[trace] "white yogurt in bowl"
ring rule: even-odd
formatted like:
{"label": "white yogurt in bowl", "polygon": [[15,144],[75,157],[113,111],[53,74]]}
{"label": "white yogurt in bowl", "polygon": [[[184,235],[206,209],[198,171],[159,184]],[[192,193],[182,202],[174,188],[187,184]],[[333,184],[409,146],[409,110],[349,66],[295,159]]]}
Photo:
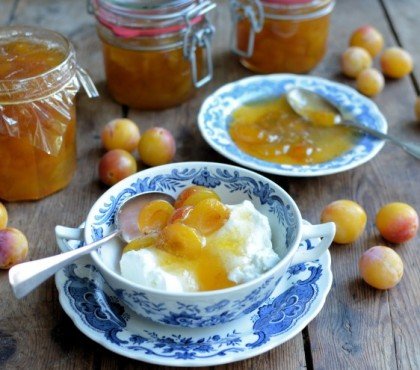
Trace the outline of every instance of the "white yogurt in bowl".
{"label": "white yogurt in bowl", "polygon": [[[335,231],[334,224],[308,225],[303,224],[299,209],[291,197],[276,183],[254,172],[235,166],[217,163],[203,162],[183,162],[154,167],[135,174],[119,182],[104,193],[91,208],[87,217],[84,232],[84,242],[89,243],[99,240],[115,230],[115,215],[124,200],[139,193],[154,191],[164,192],[176,198],[185,188],[195,184],[213,189],[219,196],[224,204],[239,204],[247,200],[252,203],[256,210],[267,218],[270,227],[272,248],[279,258],[277,263],[266,271],[261,273],[264,263],[271,264],[274,260],[264,257],[265,253],[260,248],[263,243],[243,248],[246,252],[235,261],[235,258],[229,258],[231,277],[245,282],[223,289],[200,291],[181,291],[165,290],[155,287],[148,287],[121,276],[120,265],[121,255],[124,244],[119,240],[115,239],[104,245],[97,251],[90,253],[94,264],[104,278],[105,282],[126,305],[136,313],[159,323],[187,327],[200,327],[225,323],[241,317],[252,311],[271,294],[291,264],[295,264],[317,259],[328,247],[332,241]],[[304,239],[322,237],[321,242],[313,249],[297,253],[299,244]],[[252,225],[248,238],[253,238],[257,221],[253,220],[247,225]],[[181,284],[190,285],[189,277],[186,276]],[[171,280],[165,275],[165,284],[172,284]],[[149,274],[157,269],[149,266]],[[260,236],[269,239],[266,234]],[[151,257],[145,265],[152,261]],[[247,281],[252,276],[257,276]]]}
{"label": "white yogurt in bowl", "polygon": [[[262,275],[280,261],[278,254],[273,250],[270,225],[266,216],[259,212],[249,200],[245,200],[241,203],[236,205],[227,205],[230,211],[229,219],[221,228],[206,238],[205,248],[211,248],[223,265],[229,279],[232,283],[239,284],[250,281]],[[159,261],[159,256],[161,252],[154,247],[150,247],[124,253],[120,261],[121,276],[133,282],[148,287],[173,292],[192,292],[200,290],[199,281],[192,270],[188,268],[188,263],[181,269],[172,269],[166,265],[164,267]]]}

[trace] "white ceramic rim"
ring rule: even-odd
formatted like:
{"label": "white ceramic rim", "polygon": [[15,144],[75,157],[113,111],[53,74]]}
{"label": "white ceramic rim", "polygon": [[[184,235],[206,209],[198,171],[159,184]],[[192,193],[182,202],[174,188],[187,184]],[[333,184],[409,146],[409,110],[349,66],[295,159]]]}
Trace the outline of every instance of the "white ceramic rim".
{"label": "white ceramic rim", "polygon": [[206,167],[222,166],[230,170],[235,170],[240,171],[244,174],[267,183],[272,187],[277,188],[277,190],[282,196],[293,208],[297,221],[297,234],[293,245],[291,245],[285,256],[272,268],[257,278],[245,283],[228,288],[210,291],[192,292],[169,292],[140,285],[132,282],[124,278],[119,274],[111,270],[103,263],[97,251],[91,252],[91,256],[97,266],[104,274],[134,290],[140,289],[148,293],[180,298],[187,297],[189,298],[194,297],[204,298],[233,293],[239,290],[245,290],[262,282],[270,276],[275,275],[277,271],[290,265],[297,250],[302,237],[302,228],[303,222],[300,211],[295,202],[283,188],[271,180],[250,170],[242,168],[237,166],[214,162],[176,162],[143,170],[126,178],[113,186],[104,193],[93,205],[89,211],[86,220],[84,235],[85,243],[92,243],[93,241],[90,235],[90,229],[95,214],[92,210],[100,208],[111,195],[118,189],[128,187],[132,184],[134,179],[141,177],[145,177],[149,174],[160,170],[162,172],[168,169],[174,169],[181,166],[193,167],[192,166]]}
{"label": "white ceramic rim", "polygon": [[[226,158],[243,166],[262,172],[291,177],[314,177],[335,174],[349,170],[359,166],[367,162],[377,155],[384,145],[386,141],[377,139],[378,143],[365,157],[337,168],[324,169],[306,173],[290,171],[284,168],[264,167],[264,163],[256,163],[239,158],[234,154],[227,152],[218,146],[207,134],[205,128],[204,112],[206,111],[214,98],[219,95],[230,90],[236,85],[255,80],[280,80],[289,78],[298,80],[301,79],[319,81],[320,83],[329,85],[353,95],[362,100],[375,110],[381,122],[380,132],[386,133],[388,126],[387,121],[377,106],[373,101],[359,93],[353,88],[337,82],[332,81],[319,77],[305,75],[305,76],[290,74],[268,74],[266,75],[259,75],[247,77],[231,82],[220,87],[206,98],[201,105],[198,115],[198,126],[202,136],[205,140],[213,149]],[[313,167],[310,165],[306,165],[302,166],[277,164],[280,166],[297,167]],[[262,162],[272,164],[275,162],[270,162],[248,155]],[[232,139],[231,145],[236,146]]]}

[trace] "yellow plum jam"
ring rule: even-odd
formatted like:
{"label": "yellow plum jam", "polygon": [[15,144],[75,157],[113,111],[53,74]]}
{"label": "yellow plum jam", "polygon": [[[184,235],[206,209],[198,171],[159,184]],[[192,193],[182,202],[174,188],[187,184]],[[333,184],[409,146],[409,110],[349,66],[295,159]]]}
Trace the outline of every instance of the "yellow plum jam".
{"label": "yellow plum jam", "polygon": [[76,167],[76,144],[75,140],[76,124],[75,106],[73,100],[79,85],[74,80],[74,53],[66,39],[53,32],[29,28],[14,28],[12,33],[6,27],[0,30],[0,187],[0,198],[10,201],[39,199],[65,187],[70,182]]}
{"label": "yellow plum jam", "polygon": [[335,2],[331,0],[257,0],[253,1],[231,0],[235,36],[233,40],[232,51],[239,55],[241,64],[253,71],[259,73],[291,72],[296,73],[305,73],[313,69],[322,59],[326,53],[330,21],[330,15]]}
{"label": "yellow plum jam", "polygon": [[282,164],[301,165],[307,165],[321,163],[334,159],[352,148],[359,137],[356,132],[349,127],[328,125],[324,126],[312,125],[296,114],[289,105],[287,99],[283,96],[277,99],[247,104],[233,112],[233,118],[228,131],[236,145],[244,152],[259,159]]}
{"label": "yellow plum jam", "polygon": [[116,3],[111,0],[92,0],[93,11],[96,17],[98,34],[102,42],[107,87],[112,97],[121,104],[140,109],[163,109],[181,104],[192,96],[196,89],[208,82],[212,76],[211,48],[210,44],[213,28],[205,16],[215,5],[211,0],[181,0],[176,2],[164,1],[157,2],[152,6],[143,2]]}

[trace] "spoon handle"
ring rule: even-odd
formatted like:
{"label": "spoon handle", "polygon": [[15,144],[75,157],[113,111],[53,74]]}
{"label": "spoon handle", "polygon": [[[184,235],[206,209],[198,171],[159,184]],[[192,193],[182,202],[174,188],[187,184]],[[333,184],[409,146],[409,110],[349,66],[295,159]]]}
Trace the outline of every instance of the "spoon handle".
{"label": "spoon handle", "polygon": [[403,140],[387,134],[383,133],[371,128],[358,123],[357,122],[345,120],[342,124],[349,126],[359,129],[361,131],[366,132],[378,138],[391,141],[392,142],[403,149],[410,154],[420,160],[420,146],[412,143],[407,142]]}
{"label": "spoon handle", "polygon": [[100,246],[117,236],[121,231],[117,230],[98,241],[68,252],[45,258],[28,262],[18,264],[12,267],[9,271],[9,281],[14,293],[17,298],[21,298],[25,296],[51,276],[62,268],[81,257],[95,250]]}

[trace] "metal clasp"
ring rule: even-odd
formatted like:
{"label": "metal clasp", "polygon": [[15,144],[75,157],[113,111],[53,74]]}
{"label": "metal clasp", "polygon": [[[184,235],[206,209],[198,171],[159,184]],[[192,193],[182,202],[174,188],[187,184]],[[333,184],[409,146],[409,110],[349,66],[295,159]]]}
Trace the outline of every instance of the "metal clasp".
{"label": "metal clasp", "polygon": [[[264,11],[260,0],[230,0],[231,5],[230,7],[233,30],[231,33],[231,50],[236,54],[242,57],[251,57],[254,49],[255,34],[262,30],[264,21]],[[249,32],[247,50],[241,50],[238,45],[238,35],[237,30],[238,22],[245,19],[248,19],[251,25]]]}
{"label": "metal clasp", "polygon": [[[194,9],[185,15],[185,20],[187,27],[184,38],[183,53],[184,57],[190,61],[191,67],[192,78],[194,86],[198,88],[209,82],[213,76],[213,68],[212,57],[211,40],[215,31],[215,29],[209,21],[205,14],[216,7],[216,4],[207,1],[203,1]],[[199,80],[199,75],[196,51],[197,51],[197,47],[201,47],[204,52],[203,58],[206,66],[205,75]],[[199,16],[204,16],[204,25],[194,25],[191,20]]]}

